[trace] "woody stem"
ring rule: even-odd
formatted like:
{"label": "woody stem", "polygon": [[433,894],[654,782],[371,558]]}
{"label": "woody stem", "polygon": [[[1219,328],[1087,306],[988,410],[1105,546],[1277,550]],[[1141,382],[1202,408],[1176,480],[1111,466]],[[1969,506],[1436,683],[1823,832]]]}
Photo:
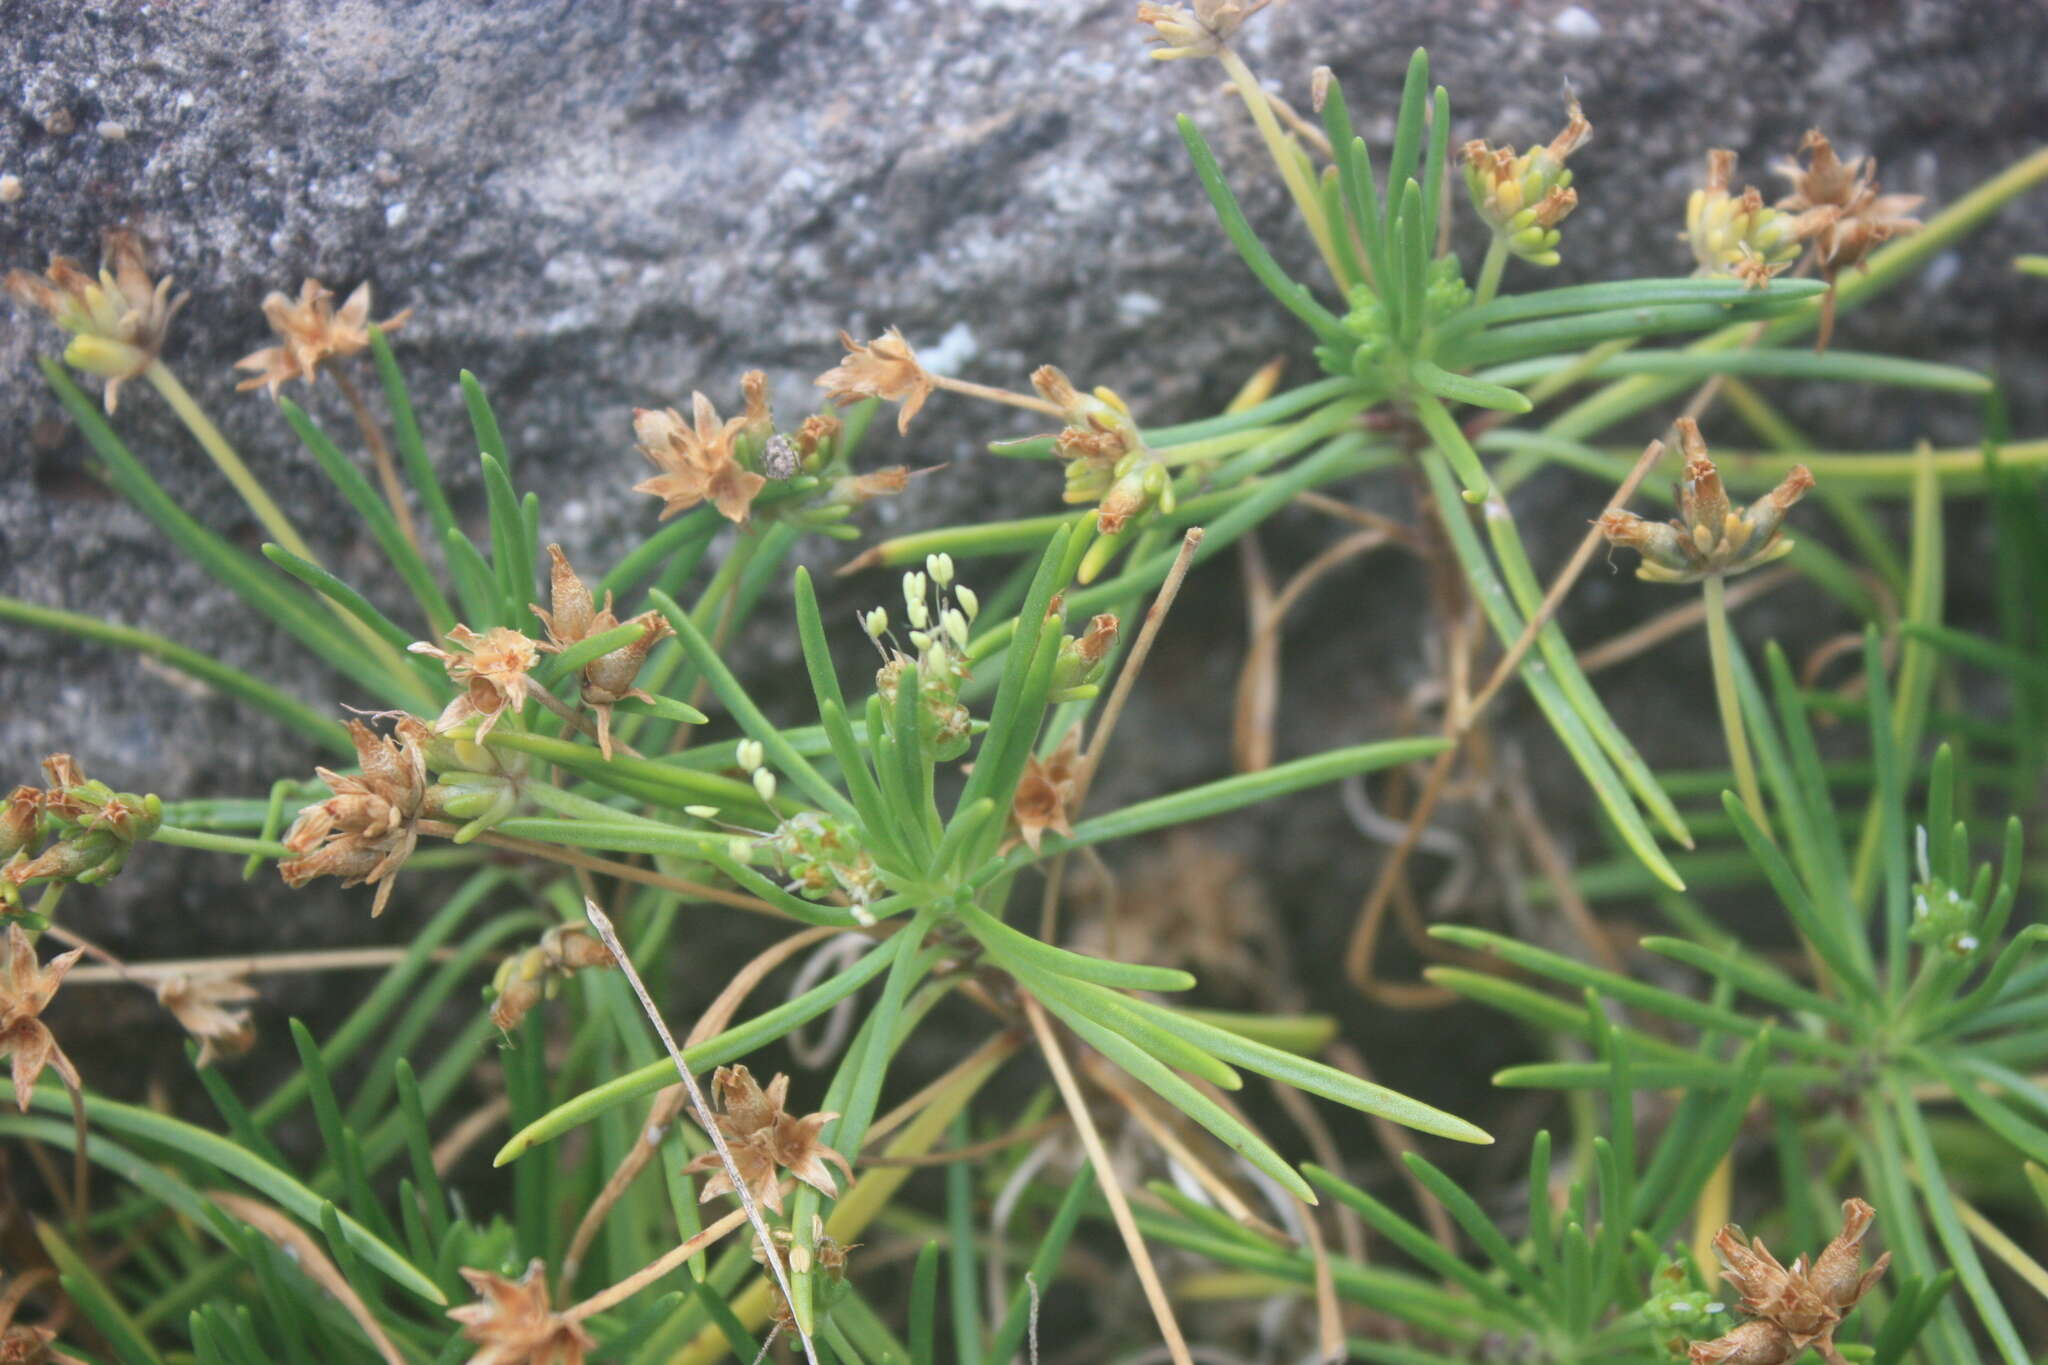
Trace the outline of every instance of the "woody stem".
{"label": "woody stem", "polygon": [[1718,573],[1701,580],[1716,697],[1737,788],[1746,809],[1768,836],[1770,826],[1747,740],[1735,682],[1732,639],[1728,624],[1723,578]]}

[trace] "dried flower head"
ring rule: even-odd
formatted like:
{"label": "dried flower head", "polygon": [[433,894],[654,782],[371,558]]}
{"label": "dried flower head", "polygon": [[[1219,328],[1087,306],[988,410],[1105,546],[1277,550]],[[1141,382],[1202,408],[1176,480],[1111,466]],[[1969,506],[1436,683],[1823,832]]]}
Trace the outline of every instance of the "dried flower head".
{"label": "dried flower head", "polygon": [[818,413],[806,417],[799,427],[793,439],[801,463],[806,469],[816,468],[845,427],[839,419],[828,414]]}
{"label": "dried flower head", "polygon": [[41,309],[74,338],[64,352],[67,363],[106,379],[103,403],[109,415],[116,411],[120,384],[145,372],[159,357],[170,322],[189,295],[172,296],[172,279],[151,279],[140,240],[132,231],[118,230],[105,234],[101,270],[92,275],[68,258],[54,255],[44,275],[16,269],[5,277],[5,287],[20,303]]}
{"label": "dried flower head", "polygon": [[1092,617],[1084,631],[1078,636],[1065,636],[1061,642],[1052,675],[1052,695],[1055,701],[1074,699],[1077,689],[1096,686],[1105,675],[1111,653],[1119,634],[1120,621],[1113,613],[1101,613]]}
{"label": "dried flower head", "polygon": [[1680,517],[1660,524],[1620,510],[1605,514],[1598,525],[1609,542],[1634,549],[1643,557],[1637,576],[1655,582],[1690,583],[1711,576],[1728,576],[1767,564],[1789,553],[1792,544],[1781,536],[1784,516],[1814,484],[1805,466],[1795,466],[1776,488],[1741,511],[1732,507],[1695,420],[1681,417],[1678,424],[1686,463],[1676,494]]}
{"label": "dried flower head", "polygon": [[450,1318],[463,1325],[463,1338],[481,1347],[468,1358],[467,1365],[581,1365],[597,1343],[578,1323],[551,1310],[544,1263],[536,1257],[517,1281],[486,1271],[464,1268],[459,1271],[479,1297],[477,1302],[447,1311]]}
{"label": "dried flower head", "polygon": [[[162,804],[156,796],[113,791],[106,783],[88,779],[69,754],[47,755],[42,764],[50,785],[40,793],[21,787],[9,797],[7,841],[12,844],[18,832],[25,836],[0,875],[0,897],[12,901],[15,888],[37,879],[95,884],[118,874],[136,845],[153,835],[162,822]],[[27,856],[36,836],[54,833],[56,841],[33,858]]]}
{"label": "dried flower head", "polygon": [[923,368],[912,348],[897,329],[891,326],[882,337],[859,343],[842,330],[839,337],[847,353],[839,365],[817,377],[814,384],[827,390],[829,398],[841,407],[871,397],[902,404],[898,419],[899,433],[907,433],[908,425],[937,384],[933,376]]}
{"label": "dried flower head", "polygon": [[1851,1198],[1842,1203],[1843,1228],[1816,1259],[1807,1273],[1809,1284],[1831,1308],[1844,1315],[1872,1289],[1888,1268],[1891,1253],[1883,1253],[1867,1272],[1861,1270],[1862,1243],[1876,1217],[1874,1208],[1861,1199]]}
{"label": "dried flower head", "polygon": [[[836,1163],[850,1181],[853,1173],[845,1157],[819,1141],[819,1132],[837,1113],[816,1113],[799,1118],[785,1111],[789,1077],[778,1073],[764,1092],[744,1065],[717,1068],[712,1087],[721,1112],[712,1116],[725,1137],[736,1167],[756,1201],[772,1211],[781,1212],[778,1170],[786,1169],[792,1176],[832,1198],[839,1192],[826,1162]],[[700,1203],[734,1190],[716,1151],[701,1154],[685,1168],[688,1173],[711,1171],[700,1196]]]}
{"label": "dried flower head", "polygon": [[1691,194],[1687,205],[1685,234],[1701,275],[1730,274],[1752,288],[1764,288],[1770,278],[1788,268],[1799,255],[1800,236],[1795,218],[1765,205],[1760,192],[1749,186],[1738,196],[1729,191],[1736,155],[1726,148],[1709,151],[1707,182]]}
{"label": "dried flower head", "polygon": [[[56,1334],[55,1328],[40,1324],[10,1324],[0,1330],[0,1365],[42,1365],[53,1360],[52,1347]],[[63,1361],[75,1361],[76,1357],[65,1355]]]}
{"label": "dried flower head", "polygon": [[[1097,527],[1103,537],[1113,537],[1122,533],[1134,519],[1145,515],[1155,507],[1170,513],[1175,505],[1171,472],[1150,450],[1140,450],[1125,456],[1113,467],[1114,478],[1098,504]],[[1095,558],[1084,559],[1080,577],[1082,582],[1091,581],[1097,569]],[[1074,489],[1070,482],[1067,496],[1072,497]]]}
{"label": "dried flower head", "polygon": [[1157,45],[1149,53],[1155,61],[1214,56],[1222,50],[1239,27],[1271,1],[1261,0],[1246,4],[1243,0],[1194,0],[1192,8],[1178,4],[1139,3],[1134,20],[1153,29],[1151,37]]}
{"label": "dried flower head", "polygon": [[79,819],[87,813],[88,807],[78,789],[88,787],[90,780],[69,753],[54,753],[40,760],[48,785],[43,797],[43,809],[53,816],[62,819]]}
{"label": "dried flower head", "polygon": [[515,716],[526,703],[531,683],[529,673],[538,661],[538,645],[526,635],[505,627],[494,627],[480,635],[463,625],[456,625],[445,636],[454,649],[445,651],[426,642],[412,642],[408,650],[441,660],[451,680],[464,689],[444,710],[433,728],[442,732],[481,716],[474,738],[480,744],[508,708]]}
{"label": "dried flower head", "polygon": [[303,808],[283,840],[295,855],[279,863],[280,874],[294,888],[320,876],[343,877],[345,886],[378,882],[372,916],[380,915],[389,899],[395,874],[417,844],[417,826],[427,788],[427,766],[423,746],[431,737],[426,725],[409,716],[398,721],[397,741],[377,735],[360,721],[350,720],[349,730],[359,758],[360,775],[342,775],[324,768],[315,770],[334,795]]}
{"label": "dried flower head", "polygon": [[753,500],[767,482],[762,475],[749,469],[740,460],[733,441],[749,427],[749,418],[744,416],[721,422],[711,402],[699,392],[692,399],[694,426],[673,409],[635,411],[634,427],[639,450],[662,472],[634,486],[634,490],[664,498],[663,520],[708,499],[724,517],[738,524],[747,521]]}
{"label": "dried flower head", "polygon": [[[281,383],[298,378],[312,384],[321,365],[328,360],[361,352],[369,346],[370,284],[360,283],[337,312],[332,305],[333,293],[314,278],[307,277],[296,300],[276,290],[264,297],[261,310],[282,344],[257,350],[235,363],[235,368],[257,372],[237,385],[242,392],[263,387],[275,398]],[[412,314],[410,308],[375,325],[387,333],[399,329]]]}
{"label": "dried flower head", "polygon": [[1924,195],[1882,195],[1875,177],[1875,159],[1866,157],[1845,164],[1837,157],[1828,138],[1815,128],[1806,133],[1799,148],[1809,159],[1803,167],[1796,158],[1781,159],[1772,169],[1790,182],[1791,192],[1776,205],[1779,210],[1797,215],[1798,235],[1813,242],[1822,275],[1832,281],[1838,272],[1851,266],[1862,267],[1870,251],[1885,241],[1917,231],[1921,222],[1907,215],[1924,201]]}
{"label": "dried flower head", "polygon": [[585,968],[608,968],[616,965],[616,959],[600,940],[579,925],[555,925],[544,934],[537,945],[507,959],[498,970],[493,984],[497,995],[490,1018],[499,1029],[509,1032],[543,999],[551,997],[559,984]]}
{"label": "dried flower head", "polygon": [[220,973],[194,978],[180,973],[164,978],[157,987],[157,999],[201,1045],[195,1064],[202,1069],[223,1056],[241,1056],[253,1047],[257,1035],[248,1009],[229,1008],[258,998],[259,991],[240,974]]}
{"label": "dried flower head", "polygon": [[1756,1319],[1741,1324],[1722,1336],[1710,1341],[1689,1343],[1688,1354],[1689,1365],[1783,1365],[1801,1353],[1802,1348],[1794,1346],[1791,1337],[1774,1323],[1764,1319]]}
{"label": "dried flower head", "polygon": [[79,1089],[80,1076],[40,1016],[83,951],[77,947],[52,959],[46,966],[38,966],[34,945],[19,924],[9,924],[7,934],[8,953],[0,983],[0,1056],[11,1057],[15,1099],[22,1113],[28,1112],[32,1090],[46,1066],[53,1066],[69,1087]]}
{"label": "dried flower head", "polygon": [[[590,661],[581,669],[581,698],[596,711],[599,746],[605,758],[613,756],[610,726],[613,705],[629,697],[652,703],[653,697],[633,684],[653,645],[674,632],[665,617],[652,610],[634,620],[644,630],[639,639]],[[600,609],[558,545],[550,543],[552,612],[534,604],[531,609],[548,630],[549,640],[536,646],[543,652],[560,652],[579,642],[618,627],[610,591]]]}
{"label": "dried flower head", "polygon": [[1842,1204],[1843,1228],[1810,1267],[1802,1256],[1787,1270],[1758,1238],[1746,1243],[1740,1227],[1724,1225],[1713,1244],[1727,1281],[1740,1295],[1740,1308],[1753,1319],[1718,1339],[1689,1345],[1691,1365],[1785,1365],[1811,1347],[1832,1365],[1844,1365],[1832,1338],[1844,1317],[1875,1284],[1889,1266],[1889,1252],[1880,1258],[1867,1273],[1860,1269],[1861,1244],[1876,1213],[1865,1201],[1852,1198]]}
{"label": "dried flower head", "polygon": [[1592,127],[1574,98],[1567,103],[1567,124],[1548,144],[1518,154],[1512,146],[1495,148],[1481,139],[1467,142],[1461,150],[1468,193],[1477,213],[1516,256],[1538,266],[1553,266],[1559,262],[1557,225],[1576,208],[1577,196],[1571,185],[1573,175],[1565,164],[1569,156],[1590,138]]}
{"label": "dried flower head", "polygon": [[36,842],[44,795],[40,789],[18,784],[0,803],[0,863],[32,847]]}
{"label": "dried flower head", "polygon": [[1046,829],[1070,838],[1073,833],[1066,804],[1072,799],[1078,770],[1080,727],[1071,728],[1053,754],[1041,760],[1036,754],[1030,756],[1012,802],[1011,821],[1015,833],[1003,846],[1010,849],[1020,840],[1035,853],[1039,852]]}
{"label": "dried flower head", "polygon": [[764,441],[772,434],[774,427],[767,377],[762,370],[751,370],[742,374],[741,383],[744,405],[744,432],[756,441]]}
{"label": "dried flower head", "polygon": [[[1142,444],[1136,424],[1125,402],[1111,390],[1099,387],[1091,393],[1083,393],[1056,367],[1044,364],[1032,373],[1031,382],[1037,393],[1063,412],[1066,424],[1053,438],[1056,453],[1062,460],[1087,462],[1106,472],[1116,461]],[[1067,501],[1089,501],[1100,495],[1100,489],[1076,495],[1074,488],[1075,475],[1070,469]]]}

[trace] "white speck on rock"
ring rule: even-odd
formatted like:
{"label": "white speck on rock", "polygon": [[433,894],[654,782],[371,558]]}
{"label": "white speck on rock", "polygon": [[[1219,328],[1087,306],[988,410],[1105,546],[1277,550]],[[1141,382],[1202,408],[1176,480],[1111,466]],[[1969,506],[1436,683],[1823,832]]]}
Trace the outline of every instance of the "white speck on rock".
{"label": "white speck on rock", "polygon": [[388,228],[397,228],[403,225],[409,216],[409,208],[406,202],[400,201],[388,205],[384,212],[384,220]]}
{"label": "white speck on rock", "polygon": [[1602,25],[1598,17],[1581,5],[1569,5],[1552,19],[1552,27],[1562,37],[1579,40],[1591,39],[1600,36],[1603,30]]}
{"label": "white speck on rock", "polygon": [[11,174],[0,175],[0,203],[11,204],[18,202],[23,198],[24,190],[22,182],[18,176]]}
{"label": "white speck on rock", "polygon": [[1162,311],[1164,305],[1156,296],[1140,291],[1128,291],[1117,296],[1116,305],[1120,320],[1128,324],[1143,322],[1155,316]]}
{"label": "white speck on rock", "polygon": [[96,126],[96,131],[100,137],[109,141],[125,141],[128,135],[128,130],[126,126],[118,121],[108,120],[99,122]]}
{"label": "white speck on rock", "polygon": [[937,374],[952,375],[964,364],[974,358],[980,352],[980,344],[967,324],[958,321],[944,333],[936,343],[927,348],[919,348],[917,354],[925,368]]}

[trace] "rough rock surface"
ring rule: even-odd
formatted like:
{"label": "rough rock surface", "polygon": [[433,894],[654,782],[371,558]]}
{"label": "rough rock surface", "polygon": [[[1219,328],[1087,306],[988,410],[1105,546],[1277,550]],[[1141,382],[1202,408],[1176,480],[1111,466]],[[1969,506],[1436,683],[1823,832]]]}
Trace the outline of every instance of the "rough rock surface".
{"label": "rough rock surface", "polygon": [[[842,324],[863,335],[892,323],[966,377],[1013,384],[1041,360],[1121,390],[1155,421],[1200,415],[1273,353],[1306,360],[1301,337],[1229,253],[1172,132],[1171,113],[1192,111],[1286,260],[1309,267],[1249,131],[1207,64],[1149,64],[1130,4],[848,0],[844,3],[400,3],[396,0],[220,0],[203,6],[20,0],[0,10],[0,170],[21,193],[0,206],[0,265],[39,266],[51,251],[90,258],[102,227],[134,223],[191,297],[168,356],[337,569],[369,577],[367,548],[262,396],[233,393],[230,362],[267,340],[258,300],[311,274],[343,289],[372,280],[379,310],[415,309],[399,350],[458,505],[482,515],[454,374],[467,366],[491,388],[523,483],[544,495],[547,533],[594,565],[653,523],[627,426],[632,406],[681,402],[696,387],[732,405],[743,368],[766,366],[789,406],[803,404]],[[1293,1],[1252,22],[1241,45],[1262,74],[1302,101],[1311,65],[1331,64],[1376,141],[1385,139],[1406,54],[1426,42],[1455,103],[1456,134],[1530,143],[1552,133],[1567,80],[1595,122],[1559,279],[1681,272],[1687,264],[1672,235],[1707,146],[1734,146],[1757,182],[1810,123],[1881,157],[1886,187],[1946,202],[2030,150],[2048,120],[2048,29],[2034,3],[1823,0]],[[150,524],[102,491],[30,360],[57,347],[47,324],[17,313],[0,333],[0,589],[200,643],[327,706],[359,700],[170,552]],[[9,782],[58,747],[117,784],[176,796],[250,792],[313,757],[293,735],[108,650],[17,629],[0,636],[0,753]],[[1283,745],[1381,734],[1390,700],[1423,673],[1409,575],[1373,564],[1315,602],[1287,658],[1300,702],[1284,719]],[[2039,289],[2014,283],[2009,257],[2042,241],[2023,208],[1842,329],[1842,345],[2039,372]],[[362,941],[361,896],[291,902],[273,880],[245,889],[223,860],[153,849],[73,921],[143,953],[260,944],[276,930],[247,907],[324,906],[295,940]],[[1196,581],[1219,607],[1187,618],[1163,657],[1118,785],[1134,794],[1221,771],[1220,735],[1240,643],[1233,568],[1222,562]],[[1054,477],[978,454],[986,439],[1031,429],[1012,414],[939,399],[897,450],[915,463],[955,462],[877,520],[920,524],[1052,507]],[[186,507],[242,544],[260,540],[251,519],[147,389],[134,388],[119,426]],[[1970,436],[1969,407],[1806,391],[1787,401],[1823,440],[1853,449]],[[1366,866],[1323,813],[1303,820],[1294,875],[1319,879],[1317,951],[1335,947]],[[1584,524],[1588,489],[1560,482],[1537,539],[1549,563]],[[1651,664],[1625,677],[1652,751],[1678,753]],[[1622,586],[1593,586],[1578,610],[1601,631],[1647,609]],[[1577,802],[1576,781],[1539,738],[1530,749],[1544,790]],[[757,633],[764,677],[787,664],[788,634],[772,621]],[[326,384],[303,399],[338,432],[347,412]],[[2040,389],[2020,387],[2019,429],[2043,429]],[[821,542],[806,557],[830,565],[846,551]]]}

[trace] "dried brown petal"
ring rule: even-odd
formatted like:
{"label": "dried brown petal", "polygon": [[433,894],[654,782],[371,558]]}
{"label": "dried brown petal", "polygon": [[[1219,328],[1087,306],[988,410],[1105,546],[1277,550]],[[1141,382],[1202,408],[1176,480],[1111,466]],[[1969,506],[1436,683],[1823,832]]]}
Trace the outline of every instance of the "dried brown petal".
{"label": "dried brown petal", "polygon": [[[851,1168],[845,1157],[818,1140],[823,1125],[839,1116],[835,1113],[816,1113],[799,1118],[785,1112],[788,1077],[779,1073],[764,1092],[744,1065],[718,1068],[712,1086],[722,1112],[713,1116],[727,1142],[734,1164],[756,1201],[772,1211],[781,1212],[780,1169],[830,1197],[839,1192],[827,1163],[836,1163],[851,1181]],[[700,1195],[700,1202],[734,1190],[716,1150],[699,1155],[685,1169],[690,1172],[712,1172]]]}
{"label": "dried brown petal", "polygon": [[1044,760],[1030,755],[1013,799],[1011,821],[1016,833],[1004,846],[1012,848],[1020,840],[1034,852],[1039,852],[1046,829],[1070,838],[1073,833],[1066,804],[1072,796],[1077,768],[1080,733],[1078,726],[1068,732],[1058,749]]}
{"label": "dried brown petal", "polygon": [[1882,1254],[1867,1273],[1860,1270],[1863,1240],[1875,1218],[1875,1209],[1861,1199],[1851,1198],[1842,1204],[1843,1228],[1816,1259],[1807,1276],[1808,1282],[1823,1301],[1845,1316],[1889,1268],[1890,1252]]}
{"label": "dried brown petal", "polygon": [[549,642],[538,647],[547,652],[555,652],[616,626],[617,621],[612,612],[611,594],[607,594],[602,610],[597,608],[589,591],[575,571],[559,545],[551,543],[547,548],[551,566],[551,610],[544,610],[536,604],[530,608],[548,630]]}
{"label": "dried brown petal", "polygon": [[[263,300],[262,311],[281,344],[258,350],[236,362],[235,368],[258,372],[237,385],[239,391],[266,387],[274,399],[281,384],[294,378],[312,383],[321,365],[332,359],[358,353],[369,346],[370,285],[366,282],[359,284],[338,312],[332,306],[333,293],[315,279],[306,277],[296,300],[281,292],[272,292]],[[387,333],[397,330],[410,318],[410,308],[376,325]]]}
{"label": "dried brown petal", "polygon": [[1711,1341],[1690,1343],[1688,1353],[1689,1365],[1785,1365],[1803,1351],[1782,1329],[1767,1321],[1757,1320],[1742,1324],[1723,1336]]}
{"label": "dried brown petal", "polygon": [[447,1311],[450,1318],[463,1325],[462,1337],[482,1348],[470,1356],[466,1365],[581,1365],[596,1343],[587,1330],[551,1310],[544,1263],[536,1257],[517,1281],[489,1272],[464,1267],[460,1272],[479,1297],[478,1302]]}
{"label": "dried brown petal", "polygon": [[741,417],[721,422],[711,402],[699,392],[692,397],[693,426],[674,410],[635,410],[635,431],[640,450],[661,472],[633,489],[664,498],[663,520],[703,501],[711,501],[726,518],[739,524],[747,521],[753,499],[766,484],[766,478],[740,464],[733,442],[748,426],[749,418]]}
{"label": "dried brown petal", "polygon": [[1114,613],[1101,613],[1092,617],[1086,630],[1077,640],[1077,652],[1084,662],[1093,665],[1105,658],[1114,645],[1119,633],[1119,620]]}
{"label": "dried brown petal", "polygon": [[0,1331],[0,1365],[43,1365],[51,1359],[50,1350],[55,1337],[54,1329],[39,1325],[13,1324]]}
{"label": "dried brown petal", "polygon": [[43,791],[21,784],[8,794],[0,808],[0,862],[34,845],[43,804]]}
{"label": "dried brown petal", "polygon": [[530,687],[529,672],[539,660],[538,646],[528,636],[505,627],[494,627],[480,635],[464,625],[456,625],[445,636],[453,650],[440,649],[425,642],[413,642],[408,650],[441,660],[451,680],[463,685],[464,691],[447,706],[433,727],[442,733],[481,716],[473,738],[480,744],[506,709],[516,712],[526,704]]}
{"label": "dried brown petal", "polygon": [[1779,161],[1773,169],[1791,183],[1791,192],[1776,205],[1780,210],[1798,214],[1800,235],[1813,241],[1823,276],[1831,282],[1842,269],[1861,265],[1877,244],[1918,230],[1922,223],[1907,215],[1925,200],[1919,195],[1882,195],[1875,177],[1875,159],[1866,157],[1845,164],[1838,158],[1829,140],[1817,128],[1807,131],[1799,149],[1809,157],[1805,166],[1790,158]]}
{"label": "dried brown petal", "polygon": [[192,978],[180,973],[161,980],[156,993],[160,1003],[170,1010],[181,1026],[202,1044],[195,1065],[204,1068],[220,1057],[243,1055],[254,1045],[256,1034],[249,1010],[228,1007],[256,999],[260,992],[241,975],[221,974]]}
{"label": "dried brown petal", "polygon": [[101,270],[95,276],[65,257],[53,256],[44,276],[16,269],[5,277],[5,287],[21,304],[39,309],[76,338],[65,353],[71,364],[107,378],[103,401],[107,413],[116,412],[121,383],[140,375],[158,360],[171,320],[189,296],[171,297],[172,280],[152,281],[138,235],[117,229],[104,235]]}
{"label": "dried brown petal", "polygon": [[0,981],[0,1057],[12,1058],[12,1078],[17,1106],[26,1114],[35,1083],[46,1066],[54,1066],[71,1087],[78,1088],[80,1077],[40,1017],[84,949],[77,947],[38,966],[34,945],[18,924],[9,924],[7,935],[8,955]]}
{"label": "dried brown petal", "polygon": [[1212,56],[1222,51],[1238,28],[1270,0],[1194,0],[1192,8],[1179,4],[1139,3],[1135,21],[1152,29],[1152,40],[1158,45],[1150,52],[1155,61]]}
{"label": "dried brown petal", "polygon": [[908,425],[937,383],[921,364],[913,350],[897,329],[891,326],[882,337],[859,343],[842,330],[840,337],[847,354],[839,365],[817,377],[816,385],[827,390],[830,399],[842,407],[869,397],[900,403],[899,433],[907,433]]}
{"label": "dried brown petal", "polygon": [[429,782],[423,745],[431,736],[424,723],[406,716],[397,725],[397,740],[381,737],[357,720],[347,723],[362,771],[359,776],[342,775],[324,768],[315,770],[334,795],[302,808],[283,841],[295,856],[279,862],[279,871],[288,884],[296,888],[317,877],[337,876],[348,886],[366,882],[379,883],[372,916],[381,914],[392,890],[395,874],[417,844],[417,824]]}

